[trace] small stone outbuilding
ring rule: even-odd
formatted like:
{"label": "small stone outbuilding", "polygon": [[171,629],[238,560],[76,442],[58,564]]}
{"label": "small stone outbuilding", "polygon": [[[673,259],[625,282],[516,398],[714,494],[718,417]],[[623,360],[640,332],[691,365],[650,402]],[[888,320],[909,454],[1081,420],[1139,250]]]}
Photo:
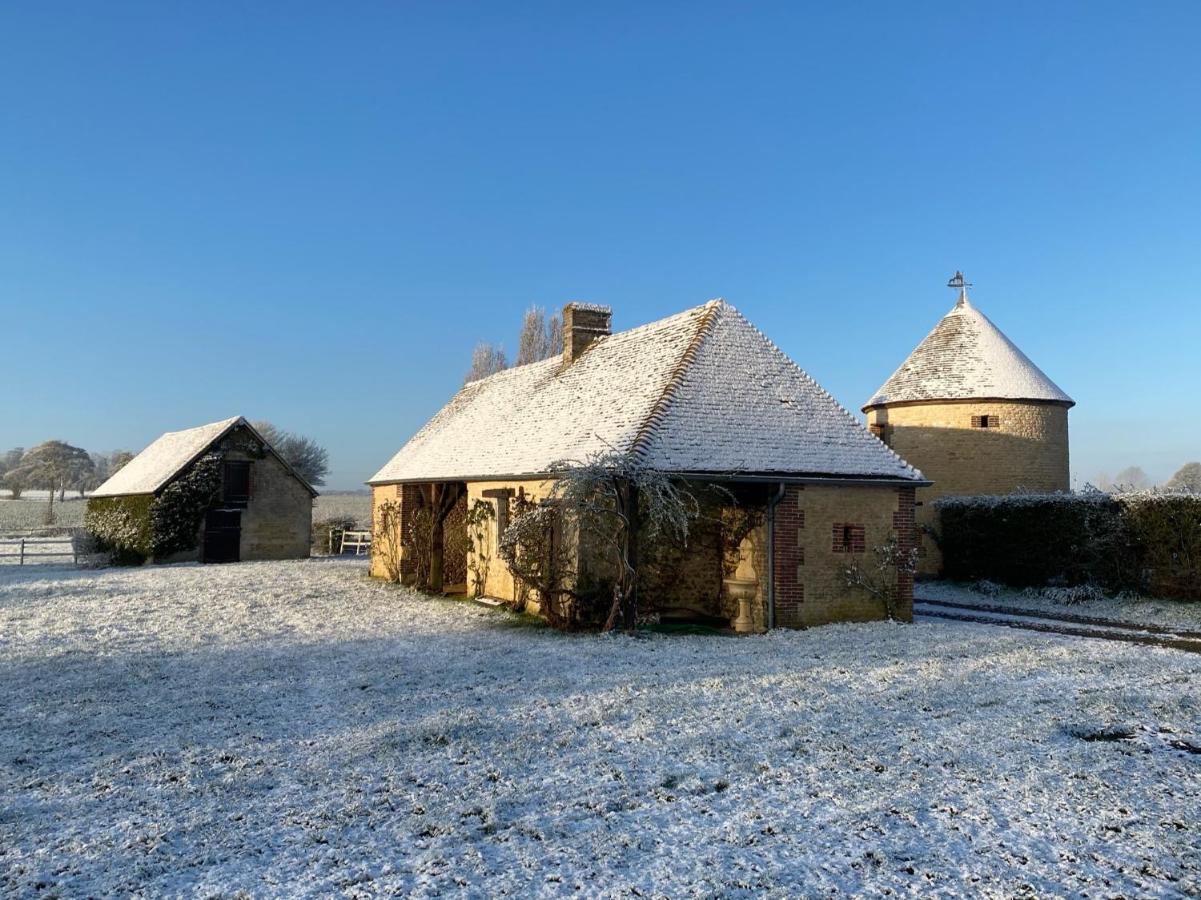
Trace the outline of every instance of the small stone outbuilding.
{"label": "small stone outbuilding", "polygon": [[109,549],[128,560],[224,562],[305,558],[310,552],[313,499],[318,493],[272,448],[247,420],[240,416],[197,427],[163,434],[91,494],[84,525]]}
{"label": "small stone outbuilding", "polygon": [[919,574],[938,574],[942,566],[936,540],[940,524],[933,502],[941,496],[999,495],[1022,491],[1046,493],[1069,490],[1068,412],[1075,402],[1030,360],[970,299],[961,272],[949,284],[960,291],[955,305],[863,407],[870,430],[895,451],[920,469],[934,483],[917,491]]}
{"label": "small stone outbuilding", "polygon": [[[510,602],[521,591],[499,556],[498,542],[517,505],[546,498],[552,466],[607,452],[635,455],[644,464],[695,486],[720,484],[745,509],[761,509],[764,515],[736,548],[736,568],[716,526],[700,523],[684,551],[664,562],[654,583],[639,577],[640,604],[653,606],[666,618],[729,621],[740,615],[739,600],[748,597],[753,629],[881,618],[886,612],[879,598],[847,585],[846,567],[853,560],[871,568],[874,550],[892,542],[904,552],[914,544],[914,492],[926,479],[880,441],[728,303],[718,300],[625,332],[611,333],[609,307],[571,303],[564,308],[564,348],[562,356],[512,368],[467,385],[371,479],[376,533],[371,572],[382,577],[397,566],[377,549],[399,541],[378,531],[383,503],[404,533],[418,511],[437,503],[456,507],[460,522],[478,503],[492,506],[479,541],[447,526],[445,550],[467,546],[460,589]],[[897,571],[894,585],[900,617],[912,615],[912,574]],[[401,576],[413,578],[415,561],[406,552],[398,563]]]}

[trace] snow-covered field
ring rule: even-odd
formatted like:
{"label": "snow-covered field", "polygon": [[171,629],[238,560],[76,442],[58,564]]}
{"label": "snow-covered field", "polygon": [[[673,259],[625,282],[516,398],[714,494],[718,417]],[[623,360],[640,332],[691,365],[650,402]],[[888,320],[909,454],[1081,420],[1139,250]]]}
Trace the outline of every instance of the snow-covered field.
{"label": "snow-covered field", "polygon": [[355,519],[356,523],[365,528],[370,523],[371,503],[370,494],[365,492],[344,492],[319,495],[315,502],[313,516],[315,522],[329,519],[346,517]]}
{"label": "snow-covered field", "polygon": [[[24,496],[18,500],[0,497],[0,534],[24,532],[42,528],[45,524],[45,519],[48,505],[44,490],[40,499]],[[54,504],[55,525],[62,527],[78,526],[82,524],[86,501],[75,496],[66,498],[61,504],[56,500]]]}
{"label": "snow-covered field", "polygon": [[1178,652],[956,624],[838,626],[758,637],[561,635],[469,603],[427,599],[364,579],[362,561],[315,561],[89,571],[0,570],[0,894],[300,895],[475,894],[785,896],[827,894],[1181,896],[1201,891],[1201,754],[1201,657]]}
{"label": "snow-covered field", "polygon": [[1079,602],[1066,603],[1056,595],[1068,593],[1061,589],[1025,590],[993,585],[985,593],[968,584],[944,581],[924,581],[918,583],[914,594],[925,599],[989,607],[1001,606],[1040,612],[1111,619],[1131,623],[1197,631],[1201,631],[1201,601],[1186,601],[1135,596],[1101,596]]}

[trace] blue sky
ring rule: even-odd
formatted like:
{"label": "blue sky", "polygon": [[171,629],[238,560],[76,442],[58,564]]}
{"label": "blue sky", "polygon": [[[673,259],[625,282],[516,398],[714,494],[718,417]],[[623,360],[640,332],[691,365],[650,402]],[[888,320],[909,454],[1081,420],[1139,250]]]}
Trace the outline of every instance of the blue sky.
{"label": "blue sky", "polygon": [[242,414],[314,436],[332,452],[331,488],[357,488],[460,386],[473,344],[490,338],[513,350],[523,309],[579,300],[612,304],[615,328],[629,327],[723,295],[850,408],[856,410],[955,301],[943,284],[958,267],[976,284],[972,299],[1078,402],[1071,419],[1074,474],[1082,479],[1137,463],[1159,479],[1201,454],[1201,417],[1193,411],[1201,373],[1201,5],[1080,3],[880,4],[408,4],[8,3],[0,17],[0,448],[56,437],[96,450],[139,449],[162,431]]}

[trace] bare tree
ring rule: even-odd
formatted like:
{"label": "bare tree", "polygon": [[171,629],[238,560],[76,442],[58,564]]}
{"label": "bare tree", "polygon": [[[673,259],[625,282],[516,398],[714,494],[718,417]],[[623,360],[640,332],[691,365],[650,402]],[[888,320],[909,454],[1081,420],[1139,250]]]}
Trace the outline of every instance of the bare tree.
{"label": "bare tree", "polygon": [[916,547],[902,549],[894,534],[885,544],[873,548],[874,562],[869,568],[862,567],[857,561],[852,561],[843,571],[846,585],[864,590],[883,604],[887,619],[896,620],[899,605],[898,584],[901,575],[912,576],[916,571],[918,560],[918,551]]}
{"label": "bare tree", "polygon": [[1190,462],[1183,465],[1168,481],[1165,485],[1168,489],[1196,493],[1201,493],[1201,462]]}
{"label": "bare tree", "polygon": [[519,365],[536,362],[562,353],[562,320],[557,312],[547,321],[544,308],[532,305],[524,314],[519,340],[519,347],[516,362]]}
{"label": "bare tree", "polygon": [[[692,522],[700,515],[700,504],[690,490],[682,483],[641,462],[635,455],[611,451],[590,456],[581,463],[563,461],[550,466],[551,491],[546,501],[524,516],[516,515],[509,529],[547,534],[553,547],[557,528],[560,546],[567,544],[562,535],[564,528],[574,528],[577,550],[595,554],[611,563],[614,577],[611,604],[603,626],[609,631],[620,622],[627,629],[634,629],[638,619],[637,575],[639,543],[664,538],[686,542]],[[579,573],[568,573],[551,592],[573,597],[571,583]],[[513,561],[521,556],[521,547],[501,549],[516,577],[522,574],[513,567]],[[543,582],[533,586],[541,591],[556,583],[548,576],[552,563],[542,566]]]}
{"label": "bare tree", "polygon": [[1113,481],[1114,488],[1128,490],[1142,490],[1151,487],[1151,481],[1143,469],[1138,466],[1130,466],[1118,472]]}
{"label": "bare tree", "polygon": [[116,450],[108,457],[108,471],[109,477],[115,474],[126,465],[134,458],[135,454],[127,450]]}
{"label": "bare tree", "polygon": [[280,429],[268,421],[253,422],[254,427],[268,444],[310,485],[319,486],[323,485],[329,468],[328,461],[328,452],[313,439]]}
{"label": "bare tree", "polygon": [[563,324],[561,314],[556,311],[547,322],[547,358],[561,355],[564,347]]}
{"label": "bare tree", "polygon": [[463,382],[468,383],[482,379],[508,368],[507,357],[502,347],[484,342],[479,342],[473,351],[470,369]]}
{"label": "bare tree", "polygon": [[92,460],[86,451],[61,441],[54,440],[43,443],[26,452],[13,472],[29,484],[43,486],[49,490],[49,500],[46,516],[46,524],[54,524],[53,506],[55,492],[59,493],[61,498],[67,486],[75,483],[90,473],[94,465]]}
{"label": "bare tree", "polygon": [[104,454],[94,452],[89,454],[93,464],[93,469],[89,474],[77,481],[74,486],[78,491],[80,498],[84,497],[87,491],[93,490],[109,478],[109,457]]}
{"label": "bare tree", "polygon": [[520,366],[546,358],[547,333],[544,310],[540,307],[532,306],[525,312],[519,337],[518,348],[515,364]]}

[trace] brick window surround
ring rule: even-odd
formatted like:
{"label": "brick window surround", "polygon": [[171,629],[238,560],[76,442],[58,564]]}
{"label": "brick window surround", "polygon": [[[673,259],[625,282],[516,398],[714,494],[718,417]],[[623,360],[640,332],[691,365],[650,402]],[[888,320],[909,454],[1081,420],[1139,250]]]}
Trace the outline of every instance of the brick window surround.
{"label": "brick window surround", "polygon": [[866,551],[865,526],[860,524],[840,523],[834,523],[832,530],[832,551],[836,553],[861,553]]}

